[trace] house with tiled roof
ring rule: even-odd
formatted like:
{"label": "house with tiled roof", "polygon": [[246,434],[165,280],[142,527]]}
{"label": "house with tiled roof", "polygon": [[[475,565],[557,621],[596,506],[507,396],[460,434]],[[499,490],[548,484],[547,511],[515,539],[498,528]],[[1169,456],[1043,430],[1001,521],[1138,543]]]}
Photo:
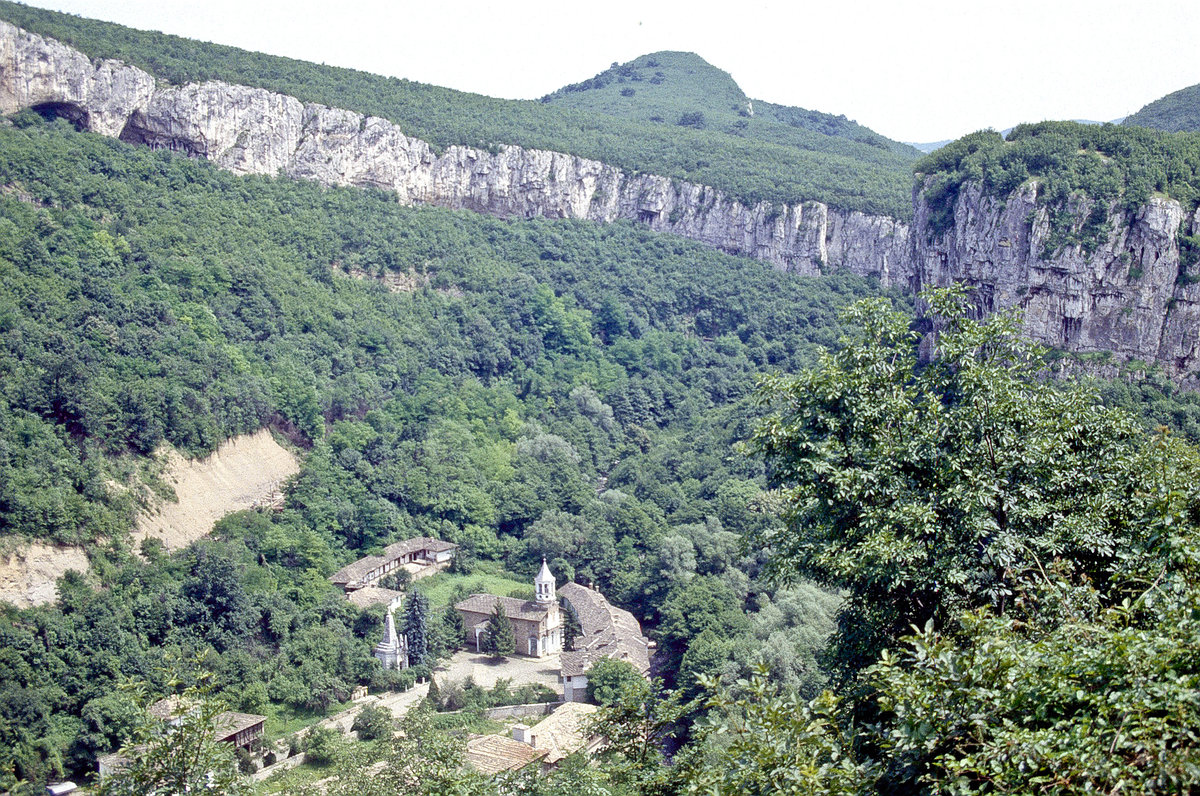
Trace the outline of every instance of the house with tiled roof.
{"label": "house with tiled roof", "polygon": [[534,748],[527,744],[502,735],[475,735],[468,740],[464,755],[467,762],[480,773],[491,776],[505,772],[519,770],[547,757],[547,750]]}
{"label": "house with tiled roof", "polygon": [[577,583],[567,583],[558,591],[566,608],[573,612],[579,623],[581,632],[574,640],[571,649],[560,656],[560,679],[564,684],[564,701],[585,701],[587,697],[587,672],[601,657],[626,661],[645,677],[649,677],[653,644],[643,635],[640,624],[631,613],[612,605],[600,592]]}
{"label": "house with tiled roof", "polygon": [[463,616],[465,631],[464,643],[477,650],[486,634],[486,627],[498,604],[502,606],[515,635],[518,654],[540,657],[561,652],[563,639],[563,624],[556,594],[555,579],[544,560],[541,569],[534,580],[535,600],[528,600],[484,594],[474,594],[456,604],[455,609]]}
{"label": "house with tiled roof", "polygon": [[417,537],[388,545],[381,555],[366,556],[344,567],[329,578],[331,582],[349,592],[372,586],[383,577],[403,568],[414,578],[433,573],[448,566],[458,545],[429,537]]}
{"label": "house with tiled roof", "polygon": [[531,727],[519,724],[513,726],[511,735],[514,739],[528,744],[537,750],[546,750],[546,755],[542,762],[544,767],[552,767],[571,754],[581,751],[590,754],[598,750],[605,740],[588,732],[588,723],[598,709],[595,705],[567,701],[556,708],[553,712]]}
{"label": "house with tiled roof", "polygon": [[[226,711],[219,714],[212,719],[212,739],[228,744],[255,754],[260,750],[265,732],[265,716]],[[191,712],[198,709],[198,704],[186,702],[181,696],[174,695],[155,702],[146,710],[151,716],[174,727],[178,727]],[[129,760],[117,752],[97,758],[98,776],[102,779],[128,764]]]}
{"label": "house with tiled roof", "polygon": [[349,602],[361,609],[366,609],[378,605],[383,605],[388,613],[401,608],[405,592],[374,586],[368,586],[348,592],[346,596]]}
{"label": "house with tiled roof", "polygon": [[592,754],[598,751],[605,741],[603,737],[591,733],[587,723],[598,708],[593,705],[570,702],[559,705],[551,714],[531,727],[519,722],[511,727],[511,737],[504,735],[473,736],[467,743],[466,757],[469,763],[481,773],[493,775],[506,771],[518,770],[535,763],[545,770],[554,767],[565,758],[577,752]]}

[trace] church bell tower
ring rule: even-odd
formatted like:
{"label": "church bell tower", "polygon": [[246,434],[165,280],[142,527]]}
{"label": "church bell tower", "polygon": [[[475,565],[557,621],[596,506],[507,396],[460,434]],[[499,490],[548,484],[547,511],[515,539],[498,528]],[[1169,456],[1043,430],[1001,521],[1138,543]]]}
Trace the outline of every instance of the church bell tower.
{"label": "church bell tower", "polygon": [[557,603],[556,588],[556,581],[546,562],[545,558],[543,558],[542,566],[534,581],[536,602],[541,604]]}

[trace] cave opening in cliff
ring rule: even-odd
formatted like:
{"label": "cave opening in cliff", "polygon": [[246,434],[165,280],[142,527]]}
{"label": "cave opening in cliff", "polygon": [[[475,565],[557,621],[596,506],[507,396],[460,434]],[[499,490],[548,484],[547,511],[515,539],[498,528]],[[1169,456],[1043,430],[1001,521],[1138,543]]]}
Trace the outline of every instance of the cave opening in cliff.
{"label": "cave opening in cliff", "polygon": [[136,111],[130,115],[118,138],[123,142],[137,145],[146,146],[152,149],[165,149],[183,153],[190,157],[198,157],[203,158],[207,156],[207,151],[205,147],[195,142],[173,137],[154,129],[144,113],[140,111]]}
{"label": "cave opening in cliff", "polygon": [[73,103],[63,102],[47,102],[30,106],[32,110],[48,121],[52,121],[61,118],[70,122],[80,131],[87,131],[89,122],[89,114],[87,110]]}

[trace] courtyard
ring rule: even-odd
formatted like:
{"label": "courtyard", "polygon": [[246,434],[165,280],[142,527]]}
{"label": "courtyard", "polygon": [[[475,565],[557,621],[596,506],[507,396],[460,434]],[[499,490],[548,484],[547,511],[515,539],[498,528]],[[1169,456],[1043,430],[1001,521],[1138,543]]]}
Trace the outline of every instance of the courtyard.
{"label": "courtyard", "polygon": [[501,679],[509,679],[515,686],[530,683],[544,684],[561,695],[563,687],[559,681],[560,662],[558,653],[538,658],[511,656],[496,661],[491,656],[470,651],[460,651],[433,672],[439,684],[471,678],[479,686],[490,689]]}

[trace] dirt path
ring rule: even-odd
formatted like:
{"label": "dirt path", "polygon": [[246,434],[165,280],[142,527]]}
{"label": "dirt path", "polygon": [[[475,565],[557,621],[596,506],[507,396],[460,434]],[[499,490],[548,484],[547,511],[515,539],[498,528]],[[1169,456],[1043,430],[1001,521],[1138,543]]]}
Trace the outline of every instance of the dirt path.
{"label": "dirt path", "polygon": [[[179,502],[165,502],[138,517],[133,535],[135,542],[148,537],[161,538],[168,549],[177,549],[208,534],[217,520],[231,512],[270,504],[280,499],[282,483],[298,471],[300,462],[265,430],[230,439],[205,459],[189,460],[173,450],[167,453],[168,463],[163,477],[175,490]],[[69,569],[86,571],[89,565],[84,547],[33,544],[15,545],[0,552],[0,600],[21,607],[53,602],[56,598],[55,582]]]}

